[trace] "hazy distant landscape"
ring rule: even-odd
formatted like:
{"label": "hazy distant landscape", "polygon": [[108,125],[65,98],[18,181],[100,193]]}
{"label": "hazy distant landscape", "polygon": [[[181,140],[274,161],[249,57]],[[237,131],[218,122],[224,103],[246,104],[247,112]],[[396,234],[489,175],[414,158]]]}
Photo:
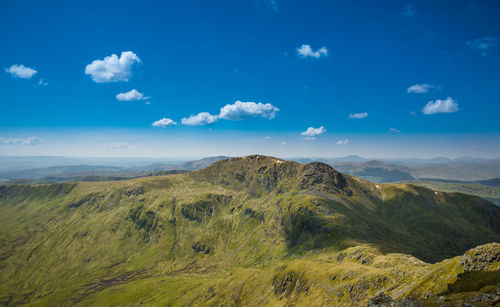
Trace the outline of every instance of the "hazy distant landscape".
{"label": "hazy distant landscape", "polygon": [[[475,158],[447,159],[443,158],[427,159],[365,159],[358,156],[349,156],[336,158],[294,158],[288,159],[303,163],[310,163],[316,161],[329,164],[337,170],[347,174],[356,176],[374,183],[385,183],[398,182],[419,185],[447,192],[460,192],[480,196],[500,206],[500,159],[483,159]],[[109,158],[75,159],[60,157],[0,157],[0,184],[23,183],[40,183],[82,181],[98,181],[121,180],[134,178],[168,174],[164,172],[187,172],[201,169],[208,166],[212,163],[229,157],[221,156],[181,162],[158,159],[113,159]],[[47,166],[37,168],[19,169],[28,166]],[[72,162],[74,165],[58,165]],[[107,161],[111,165],[104,165]],[[19,162],[14,165],[12,161]]]}

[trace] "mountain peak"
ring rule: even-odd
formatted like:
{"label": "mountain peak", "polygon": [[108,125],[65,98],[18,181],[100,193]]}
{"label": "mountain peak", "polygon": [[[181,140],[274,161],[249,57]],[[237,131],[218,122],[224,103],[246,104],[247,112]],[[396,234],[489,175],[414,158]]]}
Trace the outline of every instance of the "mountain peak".
{"label": "mountain peak", "polygon": [[214,163],[208,167],[193,173],[192,176],[214,183],[232,186],[238,189],[252,186],[261,190],[271,191],[279,187],[288,189],[293,188],[298,188],[302,190],[308,190],[312,189],[335,193],[351,194],[347,178],[347,176],[337,171],[329,165],[321,162],[314,162],[304,165],[297,162],[288,161],[273,157],[261,155],[250,155],[248,156],[225,159]]}

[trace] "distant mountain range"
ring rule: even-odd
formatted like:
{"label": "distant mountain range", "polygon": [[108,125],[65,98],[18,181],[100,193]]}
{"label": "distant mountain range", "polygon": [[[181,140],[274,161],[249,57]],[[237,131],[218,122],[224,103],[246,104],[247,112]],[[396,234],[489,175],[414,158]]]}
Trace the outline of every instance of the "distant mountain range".
{"label": "distant mountain range", "polygon": [[217,161],[228,157],[218,156],[191,161],[178,163],[155,163],[147,165],[142,165],[130,167],[101,165],[75,165],[53,166],[42,168],[14,170],[0,172],[0,178],[5,182],[12,182],[12,179],[19,183],[36,182],[51,182],[74,181],[81,181],[86,178],[95,180],[99,178],[109,180],[119,180],[154,175],[158,172],[176,170],[187,170],[189,171],[203,168]]}
{"label": "distant mountain range", "polygon": [[[67,178],[80,178],[90,176],[97,176],[127,178],[146,176],[154,172],[170,170],[196,170],[207,166],[216,161],[226,158],[226,156],[220,156],[181,162],[164,162],[158,159],[124,158],[113,159],[109,158],[93,158],[89,159],[57,157],[0,157],[0,181],[6,181],[18,179],[25,179],[46,181],[50,178],[63,181]],[[343,172],[363,178],[373,182],[391,182],[416,179],[445,180],[453,180],[463,182],[477,182],[500,177],[500,159],[466,158],[451,159],[445,158],[421,159],[390,159],[370,160],[354,155],[338,158],[296,158],[291,160],[301,163],[310,163],[316,161],[326,163]],[[28,167],[34,165],[49,165],[45,167]]]}

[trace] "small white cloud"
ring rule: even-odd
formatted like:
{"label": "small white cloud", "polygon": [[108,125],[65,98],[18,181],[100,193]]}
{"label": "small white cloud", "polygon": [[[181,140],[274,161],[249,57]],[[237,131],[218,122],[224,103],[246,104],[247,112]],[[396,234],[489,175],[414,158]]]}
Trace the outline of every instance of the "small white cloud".
{"label": "small white cloud", "polygon": [[347,117],[350,119],[359,119],[364,118],[368,116],[368,113],[366,112],[362,112],[364,113],[357,113],[351,114]]}
{"label": "small white cloud", "polygon": [[159,120],[152,123],[152,126],[155,127],[164,127],[172,125],[176,125],[177,123],[171,119],[169,118],[163,118]]}
{"label": "small white cloud", "polygon": [[104,144],[104,146],[114,148],[126,148],[131,149],[136,148],[136,145],[130,145],[129,143],[125,142],[112,142],[110,143]]}
{"label": "small white cloud", "polygon": [[433,86],[429,84],[416,84],[409,87],[408,86],[407,93],[418,93],[416,94],[426,93],[430,90],[429,89],[433,88]]}
{"label": "small white cloud", "polygon": [[348,144],[349,140],[348,142],[348,139],[343,139],[345,140],[340,140],[335,143],[338,145],[343,145]]}
{"label": "small white cloud", "polygon": [[188,118],[184,118],[181,120],[182,124],[187,125],[191,125],[200,126],[212,124],[218,121],[218,117],[207,112],[202,112],[196,115],[192,115]]}
{"label": "small white cloud", "polygon": [[322,134],[326,132],[326,129],[322,126],[318,128],[308,127],[306,131],[302,132],[301,135],[304,136],[311,138],[313,138],[309,140],[313,140],[316,139],[312,137],[314,137]]}
{"label": "small white cloud", "polygon": [[48,84],[49,83],[42,78],[41,77],[38,83],[39,86],[47,86]]}
{"label": "small white cloud", "polygon": [[399,129],[395,128],[389,128],[389,130],[390,132],[399,133],[401,132]]}
{"label": "small white cloud", "polygon": [[304,137],[301,139],[308,141],[312,141],[316,140],[316,137]]}
{"label": "small white cloud", "polygon": [[301,47],[295,49],[297,50],[297,55],[302,57],[305,58],[309,57],[316,58],[325,57],[328,55],[328,51],[325,46],[324,46],[319,49],[315,51],[313,51],[310,45],[303,44]]}
{"label": "small white cloud", "polygon": [[19,138],[6,138],[0,137],[0,145],[35,145],[40,144],[43,140],[38,137],[34,136],[25,139]]}
{"label": "small white cloud", "polygon": [[21,65],[14,64],[8,68],[5,68],[5,72],[6,72],[12,75],[11,76],[19,78],[27,79],[31,79],[33,75],[34,75],[38,72],[36,70],[25,66],[21,64]]}
{"label": "small white cloud", "polygon": [[281,144],[282,145],[286,145],[288,143],[286,141],[282,141]]}
{"label": "small white cloud", "polygon": [[497,38],[495,37],[483,37],[470,41],[466,42],[466,45],[470,47],[471,49],[476,50],[480,52],[482,56],[487,56],[488,54],[488,50],[496,46],[498,42]]}
{"label": "small white cloud", "polygon": [[260,102],[256,103],[254,102],[245,102],[237,101],[233,104],[228,104],[220,109],[220,113],[218,117],[222,119],[231,120],[243,120],[256,117],[261,117],[269,119],[273,119],[276,113],[280,110],[269,103],[264,104]]}
{"label": "small white cloud", "polygon": [[132,68],[134,64],[141,63],[140,58],[134,53],[130,51],[121,52],[120,58],[115,54],[106,57],[102,60],[95,60],[86,66],[85,73],[91,76],[94,81],[98,83],[124,81],[128,81],[132,76]]}
{"label": "small white cloud", "polygon": [[415,16],[416,12],[414,6],[411,4],[407,4],[403,13],[403,15],[413,17],[411,16]]}
{"label": "small white cloud", "polygon": [[457,112],[458,110],[458,104],[450,97],[446,98],[448,99],[442,100],[438,99],[434,101],[429,101],[422,110],[422,113],[427,115],[431,114],[442,113],[450,113]]}
{"label": "small white cloud", "polygon": [[148,101],[144,103],[147,105],[150,105],[151,103],[152,102]]}
{"label": "small white cloud", "polygon": [[143,93],[138,92],[136,89],[132,89],[131,91],[123,93],[120,93],[116,95],[116,99],[121,101],[125,101],[142,100],[148,99],[151,97],[145,97]]}
{"label": "small white cloud", "polygon": [[272,138],[268,136],[267,136],[263,138],[265,139],[263,140],[269,140]]}

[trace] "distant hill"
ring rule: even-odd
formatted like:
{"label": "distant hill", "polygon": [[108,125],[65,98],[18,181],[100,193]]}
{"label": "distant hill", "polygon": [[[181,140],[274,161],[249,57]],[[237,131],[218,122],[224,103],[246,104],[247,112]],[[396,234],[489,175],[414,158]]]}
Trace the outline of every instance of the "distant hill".
{"label": "distant hill", "polygon": [[4,182],[19,183],[39,183],[73,181],[95,181],[99,179],[104,180],[121,180],[154,175],[162,171],[185,170],[195,170],[203,168],[214,162],[227,158],[222,155],[217,157],[212,157],[175,164],[169,164],[155,163],[150,165],[131,167],[130,168],[124,167],[100,165],[76,165],[54,166],[43,168],[29,169],[0,172],[0,177]]}
{"label": "distant hill", "polygon": [[187,173],[145,177],[121,181],[11,185],[0,185],[0,304],[5,305],[141,305],[287,305],[316,306],[320,305],[361,306],[381,299],[416,304],[430,304],[440,299],[450,303],[472,300],[481,295],[486,303],[494,296],[500,270],[500,244],[494,243],[500,241],[500,208],[478,197],[457,193],[440,192],[415,185],[397,184],[376,184],[339,172],[327,164],[316,162],[307,165],[265,156],[248,156],[221,160],[203,169]]}
{"label": "distant hill", "polygon": [[484,181],[472,182],[451,181],[447,180],[423,180],[401,181],[401,183],[412,184],[422,186],[436,190],[440,191],[449,192],[456,192],[469,194],[478,196],[490,201],[500,207],[500,186],[494,186],[498,181],[494,179],[492,180],[485,181],[486,184],[482,183]]}

